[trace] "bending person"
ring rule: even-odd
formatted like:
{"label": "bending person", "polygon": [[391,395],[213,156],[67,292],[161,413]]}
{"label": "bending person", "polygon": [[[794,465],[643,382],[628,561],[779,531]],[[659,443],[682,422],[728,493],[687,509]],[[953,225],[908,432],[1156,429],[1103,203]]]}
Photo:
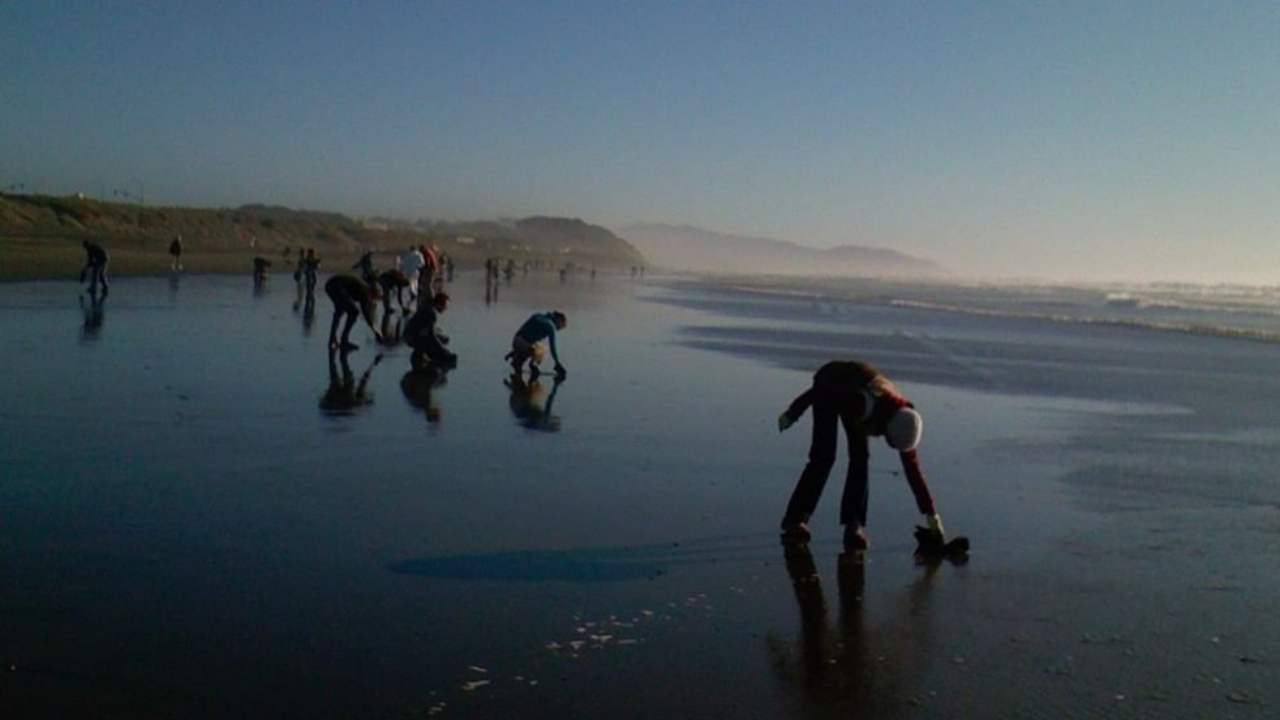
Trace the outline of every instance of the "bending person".
{"label": "bending person", "polygon": [[904,472],[920,513],[924,515],[927,530],[940,544],[944,536],[943,526],[921,468],[917,449],[922,431],[922,419],[902,392],[873,366],[857,361],[834,361],[823,366],[815,373],[812,387],[794,400],[778,419],[779,431],[784,431],[798,420],[811,405],[813,409],[813,437],[808,460],[788,503],[781,525],[783,541],[806,542],[810,536],[807,522],[815,509],[836,457],[837,425],[843,424],[849,447],[849,464],[840,511],[840,521],[844,526],[844,544],[853,549],[867,548],[866,520],[868,499],[868,436],[883,436],[891,447],[898,451]]}
{"label": "bending person", "polygon": [[353,270],[360,270],[362,280],[371,287],[378,281],[378,276],[372,262],[373,250],[366,250],[351,268]]}
{"label": "bending person", "polygon": [[80,273],[80,282],[84,282],[87,274],[90,280],[90,294],[96,294],[98,283],[101,282],[104,294],[109,291],[109,285],[107,277],[107,266],[110,258],[104,248],[99,244],[84,240],[82,244],[86,252],[86,263]]}
{"label": "bending person", "polygon": [[[358,316],[362,315],[377,339],[381,343],[381,334],[374,324],[373,310],[377,297],[375,292],[357,278],[349,275],[335,275],[325,282],[325,291],[334,304],[334,311],[328,345],[332,349],[355,350],[359,347],[349,341],[349,336]],[[337,339],[337,329],[340,321],[345,315],[346,321],[340,344]]]}
{"label": "bending person", "polygon": [[405,325],[403,339],[413,350],[411,357],[411,368],[418,369],[422,366],[424,357],[433,364],[448,368],[456,365],[457,356],[445,347],[449,341],[438,325],[439,315],[447,310],[449,297],[446,293],[440,292],[435,294],[431,303],[420,303],[418,309]]}
{"label": "bending person", "polygon": [[511,364],[514,371],[518,373],[522,372],[524,363],[529,361],[531,372],[538,373],[536,345],[544,340],[548,344],[553,361],[556,373],[563,376],[568,371],[559,360],[556,343],[556,332],[565,328],[567,324],[567,317],[561,311],[551,311],[546,313],[538,313],[531,316],[519,329],[513,338],[512,349],[505,357]]}
{"label": "bending person", "polygon": [[410,280],[401,270],[392,269],[382,272],[376,279],[381,289],[383,297],[384,309],[387,314],[391,314],[391,293],[394,288],[401,311],[407,311],[407,305],[404,299],[404,290],[410,287]]}

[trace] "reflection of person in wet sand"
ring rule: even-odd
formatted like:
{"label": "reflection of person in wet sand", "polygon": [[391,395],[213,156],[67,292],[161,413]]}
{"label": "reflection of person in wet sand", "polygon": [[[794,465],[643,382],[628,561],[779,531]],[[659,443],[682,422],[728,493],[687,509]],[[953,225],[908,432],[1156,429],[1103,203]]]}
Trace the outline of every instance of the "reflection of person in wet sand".
{"label": "reflection of person in wet sand", "polygon": [[[333,303],[334,310],[329,339],[330,349],[357,350],[358,346],[350,342],[350,333],[359,316],[363,316],[378,342],[382,340],[379,330],[374,325],[373,310],[376,299],[375,291],[353,276],[345,275],[335,275],[326,282],[325,291]],[[337,329],[344,316],[346,320],[339,344]]]}
{"label": "reflection of person in wet sand", "polygon": [[457,364],[457,356],[445,347],[450,340],[439,326],[439,315],[448,310],[449,296],[443,292],[437,292],[430,302],[421,301],[417,310],[404,327],[404,341],[414,349],[411,358],[411,367],[419,368],[428,360],[433,364],[451,368]]}
{"label": "reflection of person in wet sand", "polygon": [[549,431],[559,431],[561,422],[560,418],[552,413],[555,397],[563,381],[562,377],[556,376],[549,395],[544,387],[535,376],[526,381],[521,373],[514,373],[503,382],[510,389],[509,406],[518,423],[529,429]]}
{"label": "reflection of person in wet sand", "polygon": [[389,313],[384,313],[381,319],[381,344],[386,348],[394,347],[400,344],[402,340],[402,329],[403,319],[399,316],[395,316]]}
{"label": "reflection of person in wet sand", "polygon": [[304,336],[309,337],[313,326],[315,318],[316,302],[314,293],[309,288],[305,294],[302,310],[302,323]]}
{"label": "reflection of person in wet sand", "polygon": [[884,436],[890,446],[898,451],[905,475],[930,534],[939,546],[943,543],[943,527],[922,470],[916,448],[921,438],[922,419],[902,392],[875,368],[865,362],[829,362],[815,373],[812,387],[797,397],[778,419],[780,431],[786,430],[813,406],[813,434],[808,461],[796,485],[781,523],[784,542],[807,542],[810,536],[807,522],[815,509],[836,457],[837,425],[844,424],[850,458],[840,512],[846,548],[866,549],[868,542],[865,529],[868,497],[868,436]]}
{"label": "reflection of person in wet sand", "polygon": [[86,252],[86,263],[80,273],[80,282],[83,283],[88,275],[90,282],[89,294],[96,295],[99,282],[101,283],[104,296],[110,290],[107,275],[107,266],[110,258],[104,248],[99,244],[84,240],[82,244]]}
{"label": "reflection of person in wet sand", "polygon": [[423,410],[429,423],[438,423],[441,418],[441,411],[433,391],[447,384],[447,377],[448,369],[429,364],[423,367],[411,370],[404,375],[401,380],[401,388],[407,401],[414,407]]}
{"label": "reflection of person in wet sand", "polygon": [[79,300],[83,315],[81,334],[81,340],[96,340],[100,335],[105,318],[104,309],[106,295],[105,291],[101,294],[89,294],[87,304],[84,296],[80,296]]}
{"label": "reflection of person in wet sand", "polygon": [[530,368],[535,374],[539,372],[538,363],[541,359],[540,354],[535,349],[539,343],[546,342],[555,365],[556,375],[563,376],[567,373],[558,356],[556,341],[557,330],[563,330],[567,324],[567,316],[558,310],[545,313],[538,313],[531,316],[517,331],[512,342],[512,349],[504,358],[510,362],[514,372],[521,373],[526,362],[530,362]]}
{"label": "reflection of person in wet sand", "polygon": [[313,292],[317,282],[318,270],[322,262],[315,253],[314,249],[309,248],[306,253],[303,263],[303,273],[308,293]]}
{"label": "reflection of person in wet sand", "polygon": [[875,627],[867,626],[863,601],[866,568],[863,553],[845,552],[838,557],[839,628],[832,628],[826,599],[812,555],[805,545],[786,545],[784,559],[800,613],[801,629],[798,645],[793,649],[779,638],[769,638],[770,665],[788,686],[799,690],[816,715],[839,717],[890,717],[909,699],[910,688],[904,686],[931,654],[927,601],[931,582],[938,565],[926,566],[923,576],[910,587],[898,614]]}
{"label": "reflection of person in wet sand", "polygon": [[[348,361],[349,352],[331,349],[328,354],[329,370],[329,385],[318,405],[326,414],[339,415],[349,415],[362,406],[372,404],[373,398],[366,390],[373,368],[377,366],[382,359],[382,355],[377,355],[357,383]],[[339,373],[339,362],[342,368]]]}

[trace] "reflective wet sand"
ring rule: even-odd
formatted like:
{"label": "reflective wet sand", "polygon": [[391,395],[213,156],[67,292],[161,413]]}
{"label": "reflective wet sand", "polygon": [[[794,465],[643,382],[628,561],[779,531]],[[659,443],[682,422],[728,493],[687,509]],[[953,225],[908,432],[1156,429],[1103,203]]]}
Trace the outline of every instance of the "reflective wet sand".
{"label": "reflective wet sand", "polygon": [[[249,277],[120,278],[104,303],[81,303],[71,282],[0,285],[7,400],[0,410],[0,662],[0,707],[18,717],[850,717],[1065,717],[1264,717],[1275,708],[1280,616],[1276,610],[1280,493],[1271,475],[1276,458],[1275,345],[1104,328],[1067,328],[917,310],[856,308],[834,315],[806,300],[773,299],[705,285],[539,276],[487,291],[476,276],[461,275],[444,319],[460,367],[439,377],[410,374],[407,348],[381,349],[358,327],[359,351],[330,361],[325,345],[330,305],[321,293],[312,310],[282,273],[255,290]],[[891,453],[872,448],[871,551],[864,560],[841,553],[835,521],[843,451],[814,524],[815,540],[805,552],[779,546],[775,525],[807,450],[808,419],[779,436],[773,420],[825,358],[861,355],[891,372],[927,417],[923,461],[949,529],[974,540],[967,565],[918,566],[911,560],[913,507]],[[527,314],[555,307],[570,315],[560,342],[568,380],[512,383],[501,356]]]}

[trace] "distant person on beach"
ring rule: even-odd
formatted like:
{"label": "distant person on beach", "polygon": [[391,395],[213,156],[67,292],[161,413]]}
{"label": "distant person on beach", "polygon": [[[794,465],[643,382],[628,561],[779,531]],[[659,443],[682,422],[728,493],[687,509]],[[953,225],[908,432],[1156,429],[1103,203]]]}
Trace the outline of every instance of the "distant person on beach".
{"label": "distant person on beach", "polygon": [[525,363],[530,362],[530,368],[535,374],[539,372],[538,364],[541,354],[536,348],[539,344],[545,341],[549,348],[557,375],[563,376],[568,372],[559,359],[556,344],[556,333],[567,326],[567,316],[558,310],[545,313],[533,314],[518,330],[513,337],[512,349],[505,357],[517,373],[522,372]]}
{"label": "distant person on beach", "polygon": [[402,256],[401,269],[409,280],[410,300],[417,300],[420,277],[426,261],[418,247],[410,246],[407,252]]}
{"label": "distant person on beach", "polygon": [[417,310],[404,326],[403,341],[414,349],[411,358],[411,367],[418,368],[424,364],[424,359],[442,367],[451,368],[457,364],[457,355],[444,347],[449,343],[449,339],[439,326],[439,316],[447,310],[450,298],[445,292],[437,292],[429,303],[420,302]]}
{"label": "distant person on beach", "polygon": [[393,269],[382,272],[377,278],[377,282],[382,292],[385,314],[391,314],[391,291],[395,291],[397,300],[402,312],[408,310],[404,298],[404,290],[410,287],[410,282],[406,275],[399,270]]}
{"label": "distant person on beach", "polygon": [[182,237],[179,233],[171,242],[169,248],[169,253],[172,257],[171,271],[181,271],[183,268],[181,258],[183,251]]}
{"label": "distant person on beach", "polygon": [[86,252],[86,263],[80,273],[80,283],[84,282],[87,274],[90,280],[90,294],[95,295],[100,281],[104,295],[109,291],[109,285],[107,277],[107,266],[110,258],[104,248],[99,244],[84,240],[82,244]]}
{"label": "distant person on beach", "polygon": [[306,253],[303,270],[306,282],[306,288],[308,293],[313,293],[317,282],[318,269],[322,263],[313,248],[309,248]]}
{"label": "distant person on beach", "polygon": [[941,546],[944,536],[942,523],[923,473],[917,451],[922,431],[922,418],[902,392],[873,366],[859,361],[832,361],[821,367],[815,374],[812,386],[794,400],[778,419],[779,430],[784,431],[801,418],[809,407],[813,407],[813,434],[808,461],[795,487],[781,523],[783,540],[791,542],[807,542],[811,535],[807,523],[815,509],[836,457],[837,426],[843,424],[848,443],[850,460],[840,510],[840,521],[844,528],[844,545],[850,549],[861,550],[868,546],[866,529],[868,494],[868,436],[882,436],[899,454],[905,476],[926,526],[923,531],[929,533]]}
{"label": "distant person on beach", "polygon": [[266,280],[269,269],[272,265],[271,261],[258,255],[253,260],[253,276],[255,283],[260,284]]}
{"label": "distant person on beach", "polygon": [[[374,324],[373,309],[377,299],[376,292],[356,277],[348,275],[335,275],[326,282],[325,291],[335,306],[329,339],[329,348],[347,351],[356,350],[358,346],[350,342],[350,333],[358,317],[362,315],[378,341],[382,340],[380,332]],[[344,315],[347,320],[339,343],[337,334],[338,326]]]}

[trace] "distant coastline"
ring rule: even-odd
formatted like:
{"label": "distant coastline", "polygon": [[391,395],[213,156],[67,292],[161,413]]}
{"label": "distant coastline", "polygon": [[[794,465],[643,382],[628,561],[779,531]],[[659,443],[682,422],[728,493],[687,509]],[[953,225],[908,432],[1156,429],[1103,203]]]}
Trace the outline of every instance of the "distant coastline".
{"label": "distant coastline", "polygon": [[434,244],[454,258],[461,268],[481,266],[488,257],[584,267],[626,267],[647,262],[639,251],[607,229],[576,218],[532,217],[509,221],[433,222],[404,223],[382,219],[354,219],[340,214],[261,205],[220,208],[167,207],[107,202],[79,196],[0,195],[0,281],[75,278],[85,258],[81,243],[86,239],[103,244],[110,254],[112,275],[156,275],[170,272],[169,244],[175,236],[182,235],[184,270],[193,273],[250,273],[254,256],[272,260],[274,272],[290,271],[299,248],[315,248],[328,271],[347,269],[366,250],[376,251],[378,266],[390,266],[393,256],[411,245]]}

